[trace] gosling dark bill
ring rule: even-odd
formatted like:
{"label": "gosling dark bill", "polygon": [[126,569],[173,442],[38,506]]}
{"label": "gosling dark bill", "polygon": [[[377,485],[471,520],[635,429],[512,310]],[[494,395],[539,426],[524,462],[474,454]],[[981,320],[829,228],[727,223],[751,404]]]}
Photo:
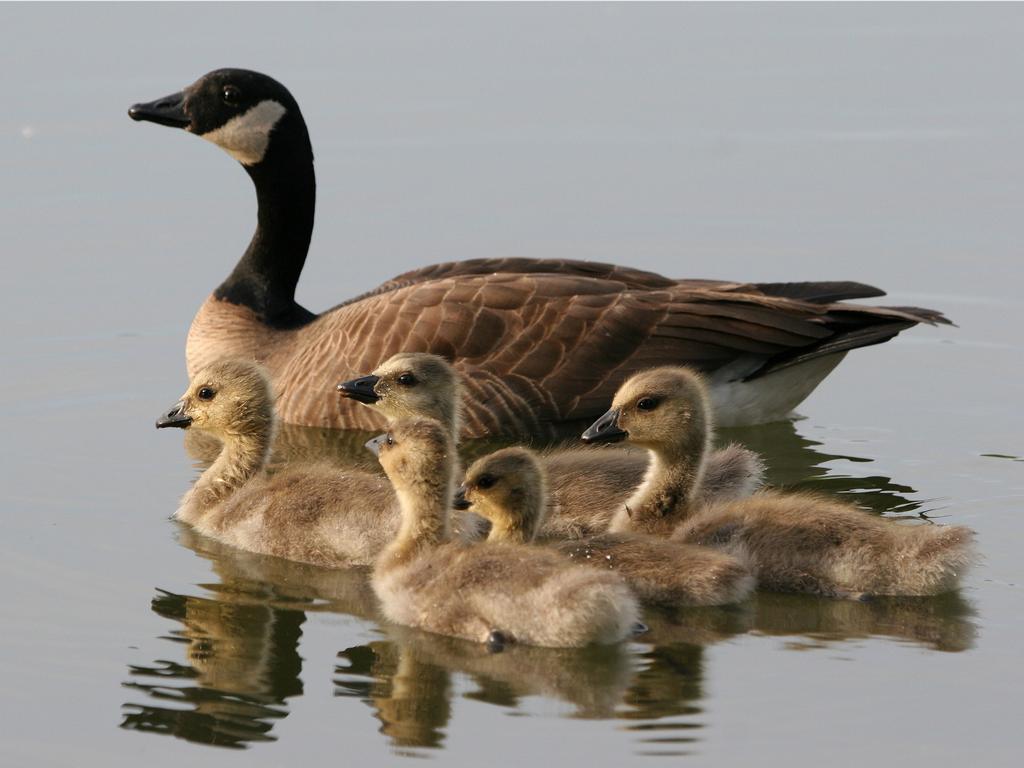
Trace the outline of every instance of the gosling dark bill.
{"label": "gosling dark bill", "polygon": [[629,433],[619,428],[617,423],[620,415],[620,409],[611,409],[597,420],[581,435],[581,439],[587,443],[610,442],[617,442],[625,440]]}
{"label": "gosling dark bill", "polygon": [[387,442],[388,434],[381,434],[369,440],[365,443],[364,447],[373,453],[374,455],[379,457],[381,446]]}
{"label": "gosling dark bill", "polygon": [[179,401],[173,406],[159,417],[156,422],[156,428],[166,428],[170,427],[181,428],[188,428],[192,422],[192,418],[184,413],[185,406],[184,401]]}
{"label": "gosling dark bill", "polygon": [[341,383],[337,385],[337,390],[342,397],[352,399],[365,404],[372,404],[377,402],[381,398],[377,394],[374,388],[381,378],[371,374],[347,381]]}

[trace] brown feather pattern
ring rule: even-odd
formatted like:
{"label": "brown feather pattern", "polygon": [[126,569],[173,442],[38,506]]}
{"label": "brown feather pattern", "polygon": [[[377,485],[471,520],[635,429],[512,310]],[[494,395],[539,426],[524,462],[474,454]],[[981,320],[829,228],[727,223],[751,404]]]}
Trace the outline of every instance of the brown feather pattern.
{"label": "brown feather pattern", "polygon": [[930,310],[860,306],[825,301],[831,296],[874,295],[872,287],[854,283],[769,284],[764,291],[752,284],[694,280],[676,281],[639,270],[604,264],[558,260],[492,259],[434,265],[401,275],[369,293],[322,314],[305,326],[287,330],[269,328],[248,308],[209,297],[193,321],[186,349],[190,374],[220,356],[253,359],[268,367],[278,393],[278,410],[283,420],[302,425],[370,430],[384,425],[372,410],[335,398],[335,384],[371,368],[398,351],[429,351],[449,358],[466,379],[465,435],[556,435],[601,413],[620,384],[632,373],[656,365],[684,363],[709,373],[744,355],[764,361],[747,379],[778,367],[885,340],[913,324],[947,322],[941,314]]}

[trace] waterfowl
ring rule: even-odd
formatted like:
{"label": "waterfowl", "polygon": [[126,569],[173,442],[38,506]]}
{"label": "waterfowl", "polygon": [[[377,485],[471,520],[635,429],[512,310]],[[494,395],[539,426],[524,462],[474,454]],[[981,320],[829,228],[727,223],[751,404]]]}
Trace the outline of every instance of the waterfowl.
{"label": "waterfowl", "polygon": [[[753,591],[755,584],[750,572],[734,557],[706,548],[649,536],[627,533],[605,533],[578,541],[552,542],[553,546],[575,562],[620,573],[642,602],[672,607],[687,606],[725,605],[742,601]],[[521,447],[512,447],[497,451],[476,461],[468,470],[456,499],[456,505],[474,511],[492,523],[487,541],[526,544],[534,541],[540,531],[545,508],[545,470],[535,453]]]}
{"label": "waterfowl", "polygon": [[188,336],[186,355],[190,375],[219,357],[253,359],[268,367],[277,393],[279,414],[285,422],[321,427],[376,429],[381,423],[373,413],[345,402],[340,409],[327,392],[350,371],[366,370],[400,350],[428,351],[449,357],[466,380],[465,435],[556,436],[594,419],[628,375],[666,361],[695,366],[708,374],[721,425],[764,422],[784,416],[806,397],[850,349],[884,342],[917,323],[947,323],[941,312],[926,309],[851,305],[846,300],[885,295],[879,289],[856,282],[762,283],[671,279],[638,269],[584,261],[502,258],[437,264],[410,271],[318,315],[295,302],[295,292],[312,236],[316,187],[310,138],[297,102],[284,86],[262,73],[219,68],[177,94],[129,108],[130,118],[187,130],[220,146],[243,165],[255,185],[258,203],[257,229],[236,267],[197,311]]}
{"label": "waterfowl", "polygon": [[[628,450],[559,449],[541,454],[547,481],[547,512],[543,516],[544,536],[552,538],[577,538],[605,531],[615,510],[629,498],[643,479],[649,463],[647,452]],[[441,357],[427,353],[401,352],[387,359],[370,374],[338,384],[338,391],[343,397],[355,400],[381,412],[389,422],[408,417],[431,417],[441,422],[456,441],[462,424],[463,387],[457,370]],[[764,467],[759,455],[738,445],[731,445],[709,453],[702,491],[705,501],[747,497],[762,486]]]}
{"label": "waterfowl", "polygon": [[616,573],[569,564],[558,553],[530,547],[486,542],[469,545],[449,539],[448,523],[454,480],[455,446],[447,430],[438,422],[426,419],[399,420],[387,433],[371,440],[366,446],[375,451],[384,470],[394,486],[402,507],[401,530],[378,558],[372,581],[386,617],[395,623],[487,644],[496,649],[509,642],[556,647],[576,647],[596,643],[614,643],[627,637],[637,623],[638,605],[630,589]]}
{"label": "waterfowl", "polygon": [[[271,381],[259,366],[248,361],[216,361],[197,372],[182,398],[159,418],[155,426],[204,430],[222,442],[221,453],[184,496],[174,516],[207,536],[245,550],[328,567],[370,565],[399,529],[399,507],[389,482],[377,474],[319,464],[288,467],[270,476],[265,471],[274,429],[274,402]],[[473,523],[459,529],[466,537],[476,534]]]}
{"label": "waterfowl", "polygon": [[747,499],[704,506],[697,498],[712,430],[708,392],[699,375],[684,368],[664,367],[638,374],[628,380],[615,395],[611,409],[582,435],[591,442],[626,439],[651,451],[651,467],[643,484],[613,521],[612,529],[671,535],[674,540],[712,546],[732,554],[750,566],[762,588],[780,591],[804,592],[837,597],[930,595],[953,590],[971,561],[972,530],[961,526],[907,525],[877,517],[851,505],[811,493],[760,492]]}

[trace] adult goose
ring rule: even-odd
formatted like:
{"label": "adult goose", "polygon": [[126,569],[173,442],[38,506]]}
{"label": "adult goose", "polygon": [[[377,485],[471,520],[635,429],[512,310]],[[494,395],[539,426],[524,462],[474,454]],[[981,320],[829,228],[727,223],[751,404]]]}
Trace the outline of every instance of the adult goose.
{"label": "adult goose", "polygon": [[188,336],[186,355],[189,374],[222,357],[254,359],[271,372],[283,421],[310,426],[375,429],[383,424],[379,416],[350,402],[340,404],[331,394],[335,384],[399,351],[428,351],[451,359],[468,381],[464,435],[560,435],[598,416],[621,383],[633,373],[660,363],[687,364],[709,375],[720,425],[759,423],[783,417],[799,404],[850,349],[884,342],[915,324],[948,322],[940,312],[919,308],[855,306],[844,300],[885,295],[879,289],[854,282],[767,283],[753,284],[706,280],[676,280],[632,268],[581,261],[503,258],[437,264],[408,272],[318,315],[295,302],[295,290],[311,240],[315,202],[315,179],[309,134],[296,101],[286,88],[266,75],[236,68],[212,71],[178,94],[130,107],[129,117],[183,129],[219,145],[242,164],[255,184],[259,208],[255,235],[233,271],[198,310]]}

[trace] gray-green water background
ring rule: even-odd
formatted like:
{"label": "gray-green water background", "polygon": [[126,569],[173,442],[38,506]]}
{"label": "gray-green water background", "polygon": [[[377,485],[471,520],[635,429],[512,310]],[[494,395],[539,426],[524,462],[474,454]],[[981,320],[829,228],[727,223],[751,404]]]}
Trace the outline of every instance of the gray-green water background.
{"label": "gray-green water background", "polygon": [[[9,765],[307,765],[395,763],[410,754],[452,765],[641,764],[758,765],[1018,765],[1024,630],[1021,289],[1024,153],[1024,9],[1019,5],[650,5],[0,6],[0,164],[3,283],[0,396],[3,484],[0,764]],[[359,579],[246,557],[195,540],[167,518],[196,471],[178,436],[154,431],[153,420],[184,389],[183,341],[192,313],[244,250],[254,222],[254,200],[246,174],[220,150],[185,134],[127,120],[127,105],[163,95],[222,65],[270,72],[294,91],[312,131],[319,179],[318,221],[298,300],[318,311],[417,264],[484,256],[574,257],[625,263],[677,276],[761,280],[856,279],[887,288],[890,302],[943,309],[960,327],[918,328],[885,345],[853,353],[800,410],[805,419],[732,435],[766,452],[774,481],[844,492],[887,515],[929,514],[977,529],[984,558],[960,594],[936,601],[858,605],[766,595],[741,609],[658,619],[646,641],[598,655],[518,652],[497,657],[373,621]],[[300,431],[290,437],[298,453],[324,448],[317,435]]]}

